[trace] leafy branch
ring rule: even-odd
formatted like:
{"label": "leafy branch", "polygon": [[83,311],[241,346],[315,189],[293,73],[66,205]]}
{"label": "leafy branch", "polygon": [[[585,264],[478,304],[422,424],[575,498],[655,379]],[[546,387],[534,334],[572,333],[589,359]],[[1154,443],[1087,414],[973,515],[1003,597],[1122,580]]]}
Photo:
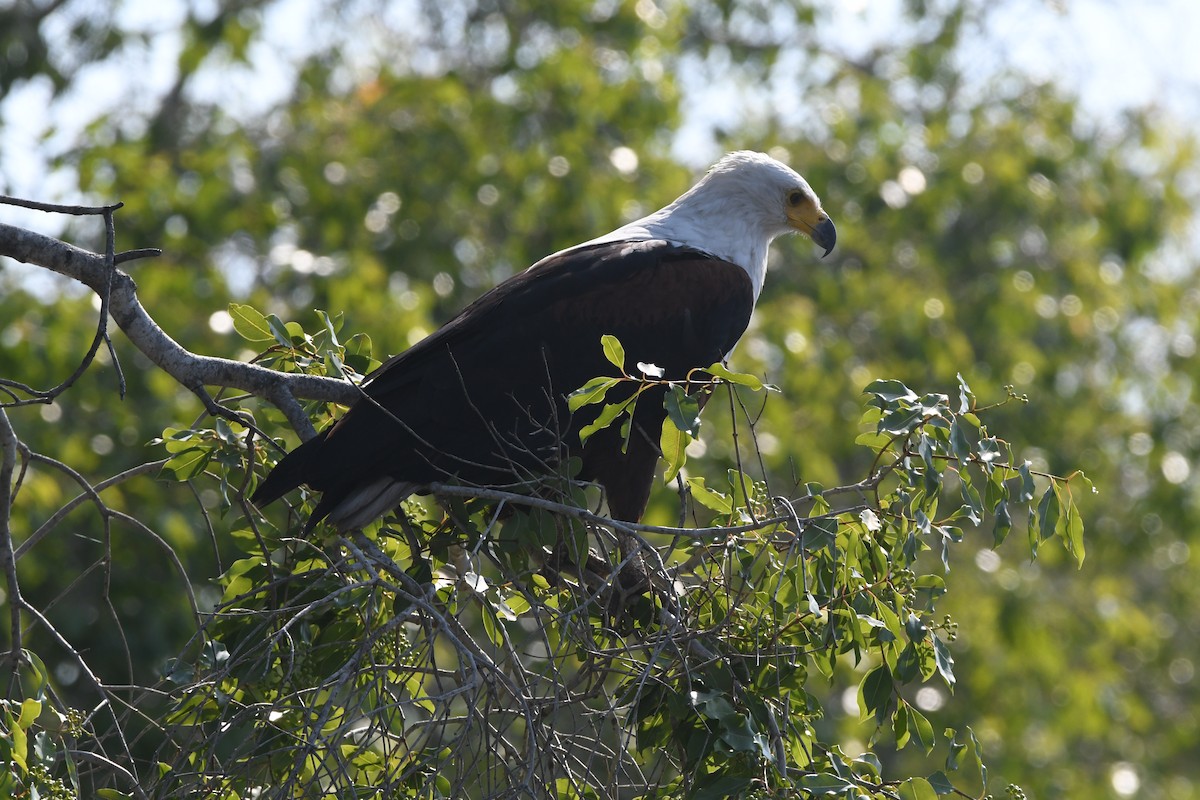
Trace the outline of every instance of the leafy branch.
{"label": "leafy branch", "polygon": [[[599,431],[619,422],[622,439],[627,446],[637,402],[642,395],[656,387],[665,388],[666,392],[663,402],[667,415],[661,427],[659,441],[661,455],[667,464],[663,482],[670,483],[687,462],[686,448],[698,437],[701,423],[700,410],[708,395],[720,385],[745,386],[753,392],[774,389],[751,374],[733,372],[719,361],[705,368],[691,369],[682,381],[663,379],[664,371],[654,363],[636,362],[638,374],[634,376],[628,368],[624,347],[614,335],[602,335],[600,344],[606,359],[619,370],[620,376],[596,376],[568,395],[568,410],[573,414],[592,404],[604,404],[594,420],[582,428],[579,435],[582,443]],[[621,385],[632,383],[637,387],[629,396],[615,403],[604,402],[610,390]]]}
{"label": "leafy branch", "polygon": [[[933,681],[954,688],[953,622],[936,611],[947,591],[948,549],[991,517],[994,531],[1012,528],[1012,508],[1025,507],[1029,518],[1081,557],[1063,517],[1078,516],[1068,479],[1034,471],[981,421],[995,406],[979,406],[961,378],[959,406],[940,394],[919,395],[894,380],[871,383],[861,442],[875,453],[870,475],[858,482],[827,489],[811,483],[797,499],[772,498],[761,481],[731,474],[727,493],[699,483],[722,523],[696,528],[619,522],[587,507],[581,494],[547,495],[547,483],[511,489],[447,485],[431,487],[438,502],[407,500],[402,513],[331,550],[289,540],[284,527],[234,535],[248,551],[224,576],[226,608],[255,611],[250,617],[219,612],[204,635],[231,653],[230,666],[252,659],[257,675],[303,673],[307,679],[284,686],[225,669],[217,681],[198,661],[176,694],[187,709],[194,693],[278,697],[322,708],[318,721],[359,715],[370,732],[404,730],[407,757],[383,766],[359,751],[336,757],[336,741],[309,723],[284,717],[256,733],[305,741],[341,775],[372,774],[402,795],[428,779],[459,794],[483,772],[505,775],[498,787],[535,786],[552,797],[588,796],[587,787],[632,790],[647,758],[664,789],[697,796],[794,791],[879,797],[973,796],[960,782],[988,783],[982,750],[972,731],[938,733],[904,687]],[[850,760],[817,733],[822,704],[809,689],[810,672],[836,684],[854,675],[862,720],[901,749],[911,745],[928,754],[941,743],[951,755],[927,777],[888,780],[871,754]],[[605,588],[620,569],[617,541],[635,540],[669,594],[647,596],[622,622],[604,607]],[[623,382],[637,382],[632,398],[655,386],[677,387],[641,364],[637,371],[590,381],[574,396],[575,410],[604,402],[607,391]],[[552,733],[573,707],[591,709],[587,750]],[[323,660],[333,672],[312,674],[313,655],[285,648],[276,627],[338,655]],[[565,542],[602,568],[565,575],[551,557]],[[450,730],[450,752],[509,753],[510,771],[489,757],[449,768],[441,754]],[[487,692],[473,675],[481,662],[514,678],[501,694]],[[393,649],[397,618],[417,624],[424,638]],[[732,382],[728,369],[689,376],[690,389]],[[1070,504],[1051,527],[1041,512],[1047,491]],[[204,725],[206,747],[221,748],[224,711]],[[445,725],[465,709],[481,726],[474,736]],[[470,669],[445,671],[431,657],[441,646]],[[230,791],[256,762],[250,757],[224,772]],[[189,478],[221,480],[226,471],[211,459]],[[396,708],[417,712],[431,724],[414,729],[393,715]],[[553,714],[532,711],[532,702],[550,692],[560,699]],[[273,621],[281,595],[304,614]],[[355,597],[355,621],[334,612],[343,597]],[[456,639],[438,645],[436,632],[458,619]],[[618,342],[603,343],[614,367],[626,361]],[[328,369],[310,353],[294,363],[297,369]],[[292,330],[288,339],[302,352],[311,339]],[[628,404],[607,417],[611,425],[634,412]],[[734,517],[740,504],[770,513]],[[363,705],[364,697],[390,696],[385,706]],[[303,777],[284,768],[275,779],[295,782]],[[976,777],[948,778],[967,763]],[[355,692],[334,696],[329,690],[354,683]],[[288,347],[276,340],[274,354],[285,359]],[[365,665],[390,663],[386,676]],[[1037,480],[1050,485],[1034,503]],[[524,740],[503,732],[525,730]]]}
{"label": "leafy branch", "polygon": [[[11,695],[0,743],[42,781],[66,780],[81,759],[103,759],[122,796],[179,795],[201,787],[213,797],[243,796],[265,783],[296,792],[315,785],[336,793],[368,785],[393,796],[498,796],[515,793],[566,798],[656,792],[698,797],[854,794],[878,798],[978,795],[965,787],[988,784],[982,749],[971,730],[938,732],[907,689],[918,684],[954,688],[953,625],[937,608],[948,590],[949,548],[989,524],[996,547],[1025,516],[1032,554],[1051,537],[1082,561],[1082,524],[1073,487],[1087,478],[1038,472],[982,421],[995,407],[980,404],[960,377],[958,405],[941,393],[920,394],[893,380],[871,383],[859,442],[874,454],[864,478],[828,489],[810,482],[797,497],[780,498],[740,468],[729,470],[727,489],[689,475],[692,497],[714,514],[707,527],[638,525],[611,520],[587,504],[587,494],[567,481],[513,489],[444,485],[354,538],[307,541],[292,537],[292,522],[262,518],[244,496],[270,455],[256,445],[256,429],[282,419],[239,382],[215,383],[249,393],[211,401],[224,409],[210,423],[164,430],[162,476],[212,490],[238,556],[223,569],[216,608],[200,613],[196,636],[154,686],[119,689],[90,674],[121,737],[140,719],[154,719],[154,770],[140,766],[126,740],[108,756],[98,746],[32,763],[28,741],[64,742],[30,706],[48,676],[34,653],[25,653],[26,674],[44,679]],[[661,436],[668,477],[678,476],[706,394],[722,384],[763,392],[765,384],[717,363],[672,383],[645,362],[630,370],[621,343],[609,338],[601,346],[620,374],[591,380],[568,400],[573,412],[600,405],[593,430],[630,423],[636,403],[661,388],[667,413]],[[369,338],[343,336],[340,319],[323,313],[315,333],[244,306],[232,306],[235,330],[266,350],[250,367],[290,386],[342,387],[300,410],[319,422],[332,418],[349,378],[373,366]],[[854,687],[862,724],[879,740],[926,754],[944,746],[949,756],[926,775],[893,780],[871,752],[852,758],[841,752],[818,722],[827,712],[821,688]],[[615,575],[633,557],[643,557],[662,590],[639,597],[615,615],[605,599]],[[45,533],[15,549],[6,528],[5,575],[16,599],[15,557],[44,540]],[[41,611],[25,604],[12,623],[19,638],[22,612],[71,650]],[[14,436],[3,438],[6,485],[12,486],[20,445]],[[114,319],[121,320],[123,273],[112,270]],[[628,399],[607,403],[611,389],[634,384]],[[564,548],[579,556],[569,571],[554,556]],[[98,505],[104,520],[134,521]]]}

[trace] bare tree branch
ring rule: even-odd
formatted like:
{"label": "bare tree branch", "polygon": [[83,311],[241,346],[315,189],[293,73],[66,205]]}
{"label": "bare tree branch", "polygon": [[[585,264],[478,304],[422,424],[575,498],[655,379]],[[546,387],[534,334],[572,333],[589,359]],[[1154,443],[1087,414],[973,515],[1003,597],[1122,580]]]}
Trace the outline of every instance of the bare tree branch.
{"label": "bare tree branch", "polygon": [[[833,518],[852,512],[858,512],[870,506],[857,505],[807,517],[799,517],[792,507],[793,503],[811,502],[812,496],[787,502],[788,513],[739,525],[700,527],[682,527],[654,525],[617,520],[568,503],[562,503],[533,495],[527,495],[493,488],[447,484],[430,484],[429,493],[449,497],[474,498],[549,511],[564,517],[597,524],[626,533],[651,533],[702,539],[708,537],[728,537],[790,523],[802,525]],[[871,490],[878,482],[883,473],[877,473],[858,483],[827,489],[820,494],[825,497]]]}
{"label": "bare tree branch", "polygon": [[0,566],[4,573],[11,617],[12,647],[9,656],[14,669],[19,662],[22,645],[20,616],[23,603],[20,592],[10,525],[13,494],[13,480],[16,462],[18,440],[4,409],[0,407]]}
{"label": "bare tree branch", "polygon": [[[348,405],[360,398],[360,390],[349,382],[316,376],[280,373],[260,366],[227,359],[194,354],[177,343],[149,315],[138,299],[134,279],[111,263],[129,259],[129,254],[113,254],[112,259],[30,231],[0,223],[0,254],[22,262],[39,266],[83,283],[103,298],[108,296],[108,312],[132,343],[154,363],[199,397],[212,410],[204,386],[216,386],[236,388],[266,399],[282,410],[293,428],[306,440],[316,433],[298,400],[304,399],[330,401]],[[147,253],[142,251],[131,251],[139,257]]]}
{"label": "bare tree branch", "polygon": [[105,514],[109,511],[98,496],[102,491],[136,476],[149,474],[161,469],[168,459],[162,459],[142,464],[111,477],[94,485],[84,484],[84,491],[65,504],[16,547],[14,557],[18,560],[46,536],[73,510],[89,500],[96,503],[101,514]]}

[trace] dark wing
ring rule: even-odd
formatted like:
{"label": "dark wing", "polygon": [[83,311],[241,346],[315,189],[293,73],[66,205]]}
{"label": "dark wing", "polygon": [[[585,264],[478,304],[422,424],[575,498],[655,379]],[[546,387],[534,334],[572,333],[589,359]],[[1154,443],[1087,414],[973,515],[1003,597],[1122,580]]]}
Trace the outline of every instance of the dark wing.
{"label": "dark wing", "polygon": [[[303,482],[325,493],[319,511],[326,511],[354,489],[384,477],[419,485],[452,479],[479,485],[503,485],[549,470],[569,450],[578,450],[580,420],[568,415],[565,396],[592,377],[616,373],[603,356],[599,338],[606,333],[620,338],[631,370],[637,361],[655,363],[673,380],[724,357],[745,330],[753,304],[752,284],[743,269],[696,250],[656,240],[588,245],[550,257],[485,294],[431,336],[387,362],[367,379],[365,390],[374,402],[360,401],[339,422],[283,459],[253,497],[263,505]],[[589,463],[613,449],[598,442],[585,452],[584,476],[608,485],[606,470],[589,469]],[[658,451],[640,452],[638,478],[648,492]],[[648,428],[656,423],[641,410],[657,404],[657,425],[662,425],[661,398],[639,401],[639,423]]]}

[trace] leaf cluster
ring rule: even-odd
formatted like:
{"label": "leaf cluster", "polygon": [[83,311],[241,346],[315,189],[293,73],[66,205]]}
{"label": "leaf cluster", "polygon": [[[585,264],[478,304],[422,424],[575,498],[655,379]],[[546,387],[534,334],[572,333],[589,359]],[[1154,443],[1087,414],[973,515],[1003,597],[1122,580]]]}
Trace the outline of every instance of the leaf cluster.
{"label": "leaf cluster", "polygon": [[[243,554],[221,575],[222,599],[191,651],[168,669],[174,703],[167,724],[180,749],[164,759],[173,791],[218,780],[222,797],[245,792],[268,769],[272,785],[383,786],[396,796],[459,796],[470,786],[510,787],[530,782],[548,796],[587,796],[593,790],[648,792],[632,775],[650,771],[658,793],[707,798],[753,791],[919,797],[962,791],[961,780],[988,784],[981,746],[970,730],[963,746],[952,729],[940,733],[913,699],[914,688],[934,681],[950,692],[958,685],[950,642],[956,627],[938,612],[948,589],[949,549],[989,524],[997,547],[1017,520],[1027,520],[1031,556],[1045,539],[1055,537],[1080,561],[1083,553],[1070,481],[1030,469],[982,420],[1012,400],[984,407],[960,377],[957,404],[944,394],[918,394],[896,380],[872,382],[859,443],[872,454],[873,466],[863,482],[829,489],[809,483],[803,497],[772,498],[763,482],[733,470],[725,492],[689,476],[694,498],[717,512],[712,527],[688,529],[622,525],[588,510],[589,495],[571,482],[539,485],[540,497],[485,489],[405,502],[401,513],[355,538],[303,543],[252,515],[234,538]],[[830,736],[817,686],[851,678],[873,749],[851,759]],[[616,535],[637,540],[661,587],[614,610],[609,598],[626,555]],[[605,393],[619,382],[660,385],[652,364],[630,375],[621,342],[609,336],[601,344],[620,377],[592,379],[571,396],[572,411],[603,404]],[[938,746],[950,752],[940,770],[901,780],[887,774],[873,748],[884,745],[929,754]],[[329,360],[284,354],[309,348],[314,338],[290,323],[286,345],[272,334],[274,356],[298,369],[324,371]],[[753,392],[767,389],[758,379],[716,365],[695,376],[695,390],[725,385]],[[698,432],[698,416],[684,405],[695,396],[670,383],[665,426]],[[167,448],[242,446],[215,431],[163,437]],[[236,742],[236,753],[214,773],[207,759]],[[264,343],[272,326],[240,324]],[[556,735],[570,718],[582,741]],[[604,424],[617,424],[633,410],[624,406]],[[955,778],[966,753],[974,770]],[[558,697],[551,710],[533,711],[547,697]],[[303,758],[284,742],[304,741]],[[259,320],[251,310],[239,309],[238,319]]]}

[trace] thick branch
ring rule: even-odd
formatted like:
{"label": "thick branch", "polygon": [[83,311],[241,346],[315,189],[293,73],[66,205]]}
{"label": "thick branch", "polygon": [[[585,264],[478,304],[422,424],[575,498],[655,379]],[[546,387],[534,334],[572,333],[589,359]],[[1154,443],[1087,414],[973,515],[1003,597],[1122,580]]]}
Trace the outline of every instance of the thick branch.
{"label": "thick branch", "polygon": [[187,388],[203,398],[206,385],[236,388],[266,399],[284,412],[293,428],[304,438],[309,438],[315,433],[298,400],[307,399],[337,402],[348,405],[360,398],[360,390],[346,381],[315,376],[280,373],[260,366],[227,359],[198,355],[185,349],[170,337],[152,318],[138,300],[135,282],[127,273],[117,269],[111,274],[104,257],[43,235],[0,223],[0,255],[45,268],[83,283],[102,296],[107,287],[110,292],[108,310],[112,318],[135,346],[153,362]]}

